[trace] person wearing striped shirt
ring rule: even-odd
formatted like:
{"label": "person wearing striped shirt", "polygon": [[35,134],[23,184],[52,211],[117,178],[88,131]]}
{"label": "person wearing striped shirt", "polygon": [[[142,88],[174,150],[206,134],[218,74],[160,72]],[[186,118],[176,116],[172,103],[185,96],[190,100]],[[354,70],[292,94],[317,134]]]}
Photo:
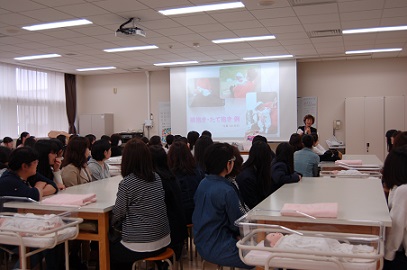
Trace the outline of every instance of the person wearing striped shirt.
{"label": "person wearing striped shirt", "polygon": [[126,143],[122,156],[121,173],[124,178],[119,184],[116,201],[113,209],[112,224],[122,224],[122,237],[120,241],[112,242],[110,246],[111,262],[111,269],[131,269],[132,263],[136,261],[162,253],[171,242],[170,233],[170,229],[164,199],[165,195],[160,177],[153,170],[153,166],[151,154],[146,144],[139,139],[135,138]]}

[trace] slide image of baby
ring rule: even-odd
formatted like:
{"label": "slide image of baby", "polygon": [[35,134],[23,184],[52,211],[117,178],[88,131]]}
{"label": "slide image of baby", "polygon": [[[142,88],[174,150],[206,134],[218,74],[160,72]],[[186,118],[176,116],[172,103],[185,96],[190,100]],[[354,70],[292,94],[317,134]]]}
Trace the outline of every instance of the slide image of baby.
{"label": "slide image of baby", "polygon": [[224,106],[224,100],[220,98],[219,91],[219,78],[195,78],[189,80],[188,84],[189,92],[188,99],[188,103],[190,107],[211,107]]}
{"label": "slide image of baby", "polygon": [[255,92],[259,91],[260,71],[260,66],[254,65],[244,65],[246,66],[223,67],[220,70],[220,79],[221,97],[228,98],[226,97],[235,98],[246,98],[246,94],[251,92]]}
{"label": "slide image of baby", "polygon": [[278,132],[278,98],[276,92],[267,92],[265,93],[256,93],[249,96],[251,97],[247,99],[246,106],[247,110],[246,117],[247,134],[274,134]]}

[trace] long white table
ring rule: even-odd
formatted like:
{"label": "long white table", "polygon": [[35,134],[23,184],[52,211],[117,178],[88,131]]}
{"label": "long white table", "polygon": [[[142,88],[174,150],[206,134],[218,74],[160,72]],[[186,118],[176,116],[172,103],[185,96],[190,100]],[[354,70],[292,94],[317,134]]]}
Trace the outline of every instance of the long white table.
{"label": "long white table", "polygon": [[96,193],[97,202],[78,208],[36,204],[32,203],[16,203],[18,202],[7,203],[12,207],[17,208],[22,212],[44,213],[70,211],[78,212],[78,216],[86,220],[93,220],[97,222],[97,233],[85,232],[80,232],[77,239],[82,240],[90,240],[99,242],[99,269],[104,270],[110,269],[110,258],[108,234],[109,226],[109,214],[114,205],[119,184],[122,179],[120,175],[114,177],[108,178],[85,184],[70,187],[60,192],[61,193],[74,194],[81,194]]}
{"label": "long white table", "polygon": [[[365,155],[367,154],[360,155],[348,154],[342,156],[342,160],[361,160],[363,165],[373,165],[377,166],[378,170],[369,170],[370,172],[374,172],[379,173],[381,168],[383,167],[383,162],[375,155]],[[324,171],[343,170],[344,168],[340,166],[335,164],[335,162],[325,161],[319,163],[319,167],[322,172]]]}
{"label": "long white table", "polygon": [[[299,183],[287,184],[272,194],[260,203],[248,213],[249,217],[260,222],[282,225],[293,229],[319,231],[328,231],[352,233],[358,233],[378,235],[383,234],[385,227],[391,227],[391,221],[381,182],[380,179],[335,178],[318,178],[304,177]],[[304,217],[290,217],[280,215],[280,211],[285,203],[299,203],[303,204],[314,203],[326,203],[329,202],[338,202],[338,214],[337,218],[323,218],[315,219]]]}

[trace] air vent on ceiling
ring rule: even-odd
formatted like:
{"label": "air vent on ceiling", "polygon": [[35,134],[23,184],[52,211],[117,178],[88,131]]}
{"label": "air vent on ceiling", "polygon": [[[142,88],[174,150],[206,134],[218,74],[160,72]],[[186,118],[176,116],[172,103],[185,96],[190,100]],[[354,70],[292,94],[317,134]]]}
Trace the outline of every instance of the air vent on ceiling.
{"label": "air vent on ceiling", "polygon": [[332,3],[336,3],[338,1],[336,0],[288,0],[291,6],[296,7],[294,6],[299,6],[316,5]]}
{"label": "air vent on ceiling", "polygon": [[342,33],[340,29],[332,29],[330,30],[324,30],[312,31],[308,31],[307,33],[310,38],[330,37],[337,36],[342,36]]}

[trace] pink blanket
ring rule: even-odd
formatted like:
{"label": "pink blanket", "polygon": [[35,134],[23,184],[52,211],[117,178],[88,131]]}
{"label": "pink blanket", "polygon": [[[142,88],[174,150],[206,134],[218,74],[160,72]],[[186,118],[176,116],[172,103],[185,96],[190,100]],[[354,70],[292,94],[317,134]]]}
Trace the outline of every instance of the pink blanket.
{"label": "pink blanket", "polygon": [[62,205],[83,206],[91,203],[96,202],[96,194],[92,193],[88,194],[58,194],[51,197],[46,198],[40,202],[43,204],[60,205]]}
{"label": "pink blanket", "polygon": [[336,218],[338,211],[338,203],[325,203],[303,204],[297,204],[285,203],[281,211],[281,215],[286,216],[308,217],[323,218]]}
{"label": "pink blanket", "polygon": [[362,160],[339,160],[335,161],[335,164],[353,165],[362,165]]}

